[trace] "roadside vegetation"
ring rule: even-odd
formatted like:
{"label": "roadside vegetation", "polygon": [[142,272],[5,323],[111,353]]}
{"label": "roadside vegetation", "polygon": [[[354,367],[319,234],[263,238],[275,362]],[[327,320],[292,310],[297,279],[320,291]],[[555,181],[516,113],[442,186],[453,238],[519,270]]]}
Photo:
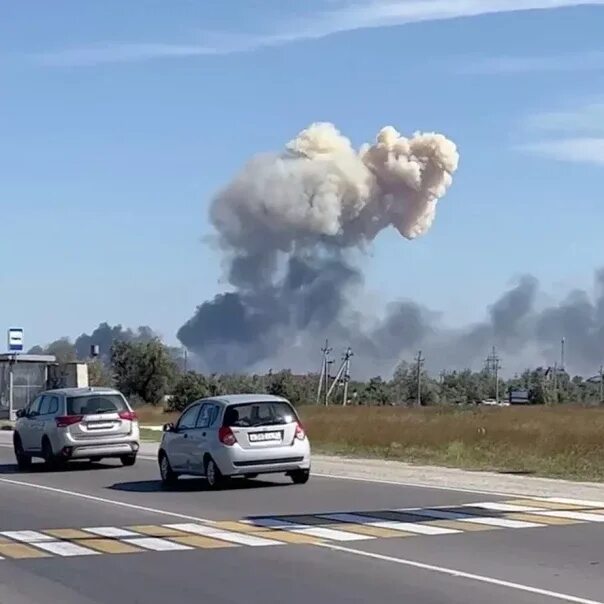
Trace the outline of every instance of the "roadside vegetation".
{"label": "roadside vegetation", "polygon": [[[365,382],[349,382],[349,405],[342,407],[343,388],[336,387],[329,407],[315,404],[318,381],[317,374],[297,375],[288,370],[259,375],[207,375],[185,370],[180,351],[167,347],[146,328],[131,333],[105,325],[98,328],[107,338],[99,357],[90,361],[91,385],[115,386],[126,395],[137,409],[142,424],[159,425],[175,419],[188,403],[203,397],[229,393],[269,393],[286,397],[298,408],[316,451],[335,454],[366,456],[471,469],[484,469],[577,479],[604,480],[604,408],[599,380],[582,378],[558,371],[554,374],[544,368],[532,369],[499,384],[500,397],[505,399],[509,392],[521,390],[528,394],[525,405],[500,408],[475,404],[495,395],[496,385],[492,372],[452,371],[443,373],[437,378],[421,373],[421,407],[416,403],[418,374],[410,364],[402,362],[389,380],[375,376]],[[79,356],[77,347],[66,340],[60,340],[39,351],[55,353],[60,361],[68,362]],[[161,438],[161,432],[143,430],[143,437],[155,440]]]}

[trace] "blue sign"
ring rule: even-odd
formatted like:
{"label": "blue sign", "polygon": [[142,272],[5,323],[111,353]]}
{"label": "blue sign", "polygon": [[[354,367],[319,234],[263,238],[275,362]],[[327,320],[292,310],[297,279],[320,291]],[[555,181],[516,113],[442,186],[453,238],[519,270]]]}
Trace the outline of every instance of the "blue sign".
{"label": "blue sign", "polygon": [[11,352],[23,352],[23,329],[19,328],[12,328],[8,330],[8,350]]}

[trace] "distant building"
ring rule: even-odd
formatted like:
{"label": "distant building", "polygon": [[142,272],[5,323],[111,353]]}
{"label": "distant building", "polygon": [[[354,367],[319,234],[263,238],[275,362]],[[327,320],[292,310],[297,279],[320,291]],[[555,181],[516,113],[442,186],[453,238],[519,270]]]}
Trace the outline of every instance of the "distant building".
{"label": "distant building", "polygon": [[530,390],[510,390],[508,400],[510,405],[531,404]]}

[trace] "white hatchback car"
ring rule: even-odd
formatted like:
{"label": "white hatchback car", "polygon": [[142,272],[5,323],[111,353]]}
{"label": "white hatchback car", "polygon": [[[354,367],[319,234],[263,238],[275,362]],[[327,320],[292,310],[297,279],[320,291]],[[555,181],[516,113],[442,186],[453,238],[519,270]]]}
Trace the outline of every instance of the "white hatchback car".
{"label": "white hatchback car", "polygon": [[140,443],[139,427],[137,417],[120,391],[104,388],[71,388],[52,390],[41,393],[26,409],[18,410],[13,439],[15,455],[20,469],[28,469],[34,456],[43,458],[48,466],[73,459],[88,459],[92,461],[99,461],[104,458],[119,458],[124,466],[134,466]]}
{"label": "white hatchback car", "polygon": [[311,460],[310,444],[296,412],[287,399],[271,395],[244,394],[212,397],[193,402],[183,412],[176,424],[166,424],[158,453],[159,468],[162,481],[166,485],[174,483],[180,474],[205,476],[210,488],[217,488],[228,478],[238,476],[253,478],[260,474],[275,473],[286,473],[296,485],[305,483],[309,480]]}

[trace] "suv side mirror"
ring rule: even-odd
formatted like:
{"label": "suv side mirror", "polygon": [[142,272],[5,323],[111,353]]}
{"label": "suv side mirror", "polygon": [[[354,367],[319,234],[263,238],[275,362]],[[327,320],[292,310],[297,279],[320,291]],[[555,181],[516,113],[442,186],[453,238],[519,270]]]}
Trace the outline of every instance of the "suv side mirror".
{"label": "suv side mirror", "polygon": [[167,423],[163,425],[163,432],[175,432],[176,430],[175,425],[172,423]]}
{"label": "suv side mirror", "polygon": [[16,416],[17,418],[21,418],[26,417],[26,410],[24,409],[20,409],[16,411]]}

